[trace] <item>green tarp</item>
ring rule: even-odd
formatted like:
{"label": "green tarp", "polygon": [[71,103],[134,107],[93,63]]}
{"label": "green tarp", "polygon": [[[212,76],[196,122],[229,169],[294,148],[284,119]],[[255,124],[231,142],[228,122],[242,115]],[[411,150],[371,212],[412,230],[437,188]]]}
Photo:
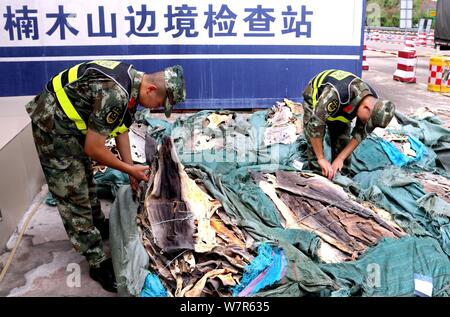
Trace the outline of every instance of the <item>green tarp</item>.
{"label": "green tarp", "polygon": [[138,204],[133,200],[131,187],[128,185],[122,187],[118,190],[116,198],[111,208],[109,217],[110,225],[110,236],[109,240],[112,259],[117,282],[118,295],[123,296],[139,296],[144,285],[146,277],[150,273],[147,269],[149,262],[149,257],[142,243],[138,230],[136,219],[138,208]]}
{"label": "green tarp", "polygon": [[[284,229],[276,215],[276,208],[272,202],[252,180],[250,171],[294,170],[291,162],[304,158],[305,141],[301,136],[293,144],[264,146],[264,132],[267,127],[267,111],[259,111],[248,116],[230,111],[201,111],[193,115],[181,117],[171,124],[163,120],[152,119],[147,112],[141,115],[149,124],[148,132],[158,141],[164,134],[172,136],[181,160],[191,176],[200,179],[213,197],[222,202],[225,212],[258,242],[268,242],[284,249],[288,263],[288,270],[284,279],[269,289],[259,292],[257,296],[414,296],[414,273],[433,278],[434,296],[449,296],[448,287],[450,272],[450,231],[449,218],[445,213],[449,205],[433,195],[427,195],[421,186],[398,169],[386,169],[388,159],[375,139],[369,138],[356,151],[354,161],[356,175],[354,179],[339,177],[335,179],[363,199],[372,201],[392,214],[399,225],[415,237],[406,237],[399,240],[387,239],[370,249],[357,261],[338,264],[323,264],[316,256],[319,240],[315,234],[302,230]],[[111,211],[111,248],[121,295],[138,296],[146,278],[148,259],[138,235],[135,219],[137,205],[132,201],[129,186],[120,189]],[[418,122],[410,124],[412,128],[425,129],[418,137],[427,145],[443,144],[447,131],[431,123]],[[204,119],[211,113],[230,114],[234,117],[230,123],[214,128],[203,128]],[[213,139],[222,147],[191,152],[195,145],[193,136],[200,133],[206,137],[199,142],[208,142]],[[382,274],[380,287],[373,288],[367,279],[373,277],[373,268],[379,269]]]}
{"label": "green tarp", "polygon": [[421,275],[432,279],[432,296],[450,296],[450,268],[448,256],[442,250],[437,241],[431,238],[406,237],[398,240],[390,239],[383,239],[376,246],[371,248],[359,259],[353,262],[336,264],[320,264],[321,269],[328,274],[344,288],[332,295],[338,296],[414,296],[416,288],[415,275]]}
{"label": "green tarp", "polygon": [[[410,177],[402,170],[398,168],[391,167],[386,169],[369,172],[363,172],[354,177],[355,187],[359,186],[361,190],[360,197],[373,202],[391,213],[398,224],[404,228],[408,233],[418,235],[427,235],[436,238],[441,244],[444,251],[450,256],[450,217],[434,212],[435,208],[439,208],[443,210],[450,210],[450,204],[438,198],[424,202],[424,198],[426,194],[421,185],[414,179]],[[417,201],[421,201],[420,205]]]}

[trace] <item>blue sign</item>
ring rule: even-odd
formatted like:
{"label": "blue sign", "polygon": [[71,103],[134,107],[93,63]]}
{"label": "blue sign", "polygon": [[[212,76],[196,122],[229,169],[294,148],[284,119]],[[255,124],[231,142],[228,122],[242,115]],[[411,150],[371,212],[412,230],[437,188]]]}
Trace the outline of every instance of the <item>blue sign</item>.
{"label": "blue sign", "polygon": [[158,71],[169,65],[180,64],[184,66],[187,88],[187,101],[179,108],[248,108],[267,107],[284,97],[301,101],[301,92],[311,77],[324,69],[337,68],[361,75],[363,28],[365,2],[361,0],[342,0],[338,1],[312,0],[287,1],[256,0],[238,1],[173,0],[153,2],[140,0],[130,1],[93,0],[87,1],[49,0],[45,1],[4,0],[0,6],[0,65],[3,75],[0,79],[0,96],[34,95],[40,92],[48,80],[55,74],[79,62],[97,59],[121,60],[132,64],[141,71],[150,72]]}

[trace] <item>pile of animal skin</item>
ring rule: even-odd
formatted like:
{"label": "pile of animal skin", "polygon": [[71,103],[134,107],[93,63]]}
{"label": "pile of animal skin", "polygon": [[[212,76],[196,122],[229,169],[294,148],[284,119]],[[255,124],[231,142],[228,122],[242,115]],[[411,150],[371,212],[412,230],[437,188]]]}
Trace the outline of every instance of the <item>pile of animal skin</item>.
{"label": "pile of animal skin", "polygon": [[231,296],[231,287],[236,286],[242,276],[243,269],[254,257],[250,247],[253,243],[252,239],[239,229],[223,211],[220,202],[211,198],[195,181],[189,178],[178,158],[171,138],[165,137],[158,151],[155,141],[150,138],[146,139],[145,151],[147,160],[151,166],[151,177],[146,186],[137,220],[140,229],[142,241],[150,257],[149,269],[158,275],[170,296],[185,296],[189,297],[206,296]]}
{"label": "pile of animal skin", "polygon": [[306,230],[316,233],[322,240],[318,255],[322,260],[329,263],[353,260],[363,253],[371,246],[375,245],[380,239],[385,237],[398,238],[404,235],[403,231],[394,223],[387,212],[380,209],[368,208],[353,200],[342,188],[323,177],[311,173],[280,171],[273,174],[253,173],[252,176],[255,181],[264,192],[273,201],[279,212],[279,217],[285,228]]}

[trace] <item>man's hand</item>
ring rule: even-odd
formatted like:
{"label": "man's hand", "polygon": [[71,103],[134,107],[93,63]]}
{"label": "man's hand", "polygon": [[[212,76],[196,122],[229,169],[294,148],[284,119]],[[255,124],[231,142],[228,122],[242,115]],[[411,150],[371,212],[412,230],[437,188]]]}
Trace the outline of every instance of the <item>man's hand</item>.
{"label": "man's hand", "polygon": [[136,191],[138,189],[139,183],[137,179],[130,175],[129,176],[130,185],[133,191]]}
{"label": "man's hand", "polygon": [[136,180],[137,185],[139,181],[143,181],[147,182],[149,180],[149,176],[148,172],[150,168],[149,166],[138,165],[134,165],[129,168],[129,172],[128,173],[130,177],[130,183],[133,189],[132,177]]}
{"label": "man's hand", "polygon": [[331,179],[336,175],[337,171],[339,171],[339,173],[342,169],[344,164],[344,161],[338,157],[332,162],[333,175]]}
{"label": "man's hand", "polygon": [[318,163],[321,168],[323,176],[324,176],[331,180],[333,175],[333,170],[332,166],[329,161],[324,158],[318,160]]}

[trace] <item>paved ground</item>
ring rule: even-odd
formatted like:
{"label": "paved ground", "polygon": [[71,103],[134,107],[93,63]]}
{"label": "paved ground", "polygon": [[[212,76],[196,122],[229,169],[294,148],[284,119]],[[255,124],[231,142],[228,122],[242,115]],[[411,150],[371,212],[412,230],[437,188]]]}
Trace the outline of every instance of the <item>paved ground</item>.
{"label": "paved ground", "polygon": [[[42,200],[47,191],[45,186],[29,210],[24,216],[23,221],[18,227],[22,228],[24,221],[32,210],[37,208],[37,212],[35,213],[4,280],[0,284],[0,296],[116,296],[105,291],[95,282],[89,278],[87,264],[83,257],[79,255],[73,250],[64,230],[56,208],[45,205]],[[368,52],[369,71],[363,73],[363,78],[373,85],[382,97],[390,99],[397,104],[398,109],[407,113],[422,106],[450,109],[450,98],[440,94],[427,91],[426,86],[428,75],[428,57],[435,53],[433,49],[419,49],[419,56],[417,71],[418,84],[406,84],[393,81],[392,76],[396,68],[396,57],[385,53]],[[397,44],[390,44],[367,42],[369,48],[396,52],[401,46]],[[15,243],[17,234],[8,243],[8,251],[0,255],[0,272],[5,264]],[[109,214],[111,202],[102,201],[104,213]],[[80,273],[78,282],[76,275],[78,268]],[[161,114],[156,115],[162,119]]]}
{"label": "paved ground", "polygon": [[[369,50],[367,53],[367,59],[369,66],[369,71],[363,72],[363,79],[367,80],[380,95],[381,97],[392,100],[397,106],[400,111],[408,113],[422,106],[428,106],[434,108],[450,109],[450,95],[445,95],[427,90],[427,86],[429,73],[429,58],[437,53],[435,49],[427,48],[417,48],[418,56],[418,62],[416,70],[417,83],[411,84],[398,82],[393,80],[393,75],[397,66],[397,57],[390,54],[370,51],[370,49],[384,50],[390,52],[398,52],[398,50],[403,48],[403,45],[368,41],[367,46]],[[440,54],[450,55],[450,52],[441,52]]]}
{"label": "paved ground", "polygon": [[[0,296],[113,296],[116,295],[105,291],[94,281],[89,278],[87,261],[73,250],[65,232],[56,207],[47,206],[41,199],[46,197],[47,189],[45,185],[43,189],[35,199],[23,219],[27,217],[34,208],[38,208],[31,221],[21,242],[17,252],[8,271],[0,285]],[[0,256],[0,268],[3,268],[11,252],[6,252]],[[102,201],[103,210],[109,213],[111,202]],[[12,249],[17,239],[17,235],[14,235],[8,244],[8,248]],[[80,272],[80,276],[75,276],[76,272]],[[23,227],[22,222],[19,227]]]}

